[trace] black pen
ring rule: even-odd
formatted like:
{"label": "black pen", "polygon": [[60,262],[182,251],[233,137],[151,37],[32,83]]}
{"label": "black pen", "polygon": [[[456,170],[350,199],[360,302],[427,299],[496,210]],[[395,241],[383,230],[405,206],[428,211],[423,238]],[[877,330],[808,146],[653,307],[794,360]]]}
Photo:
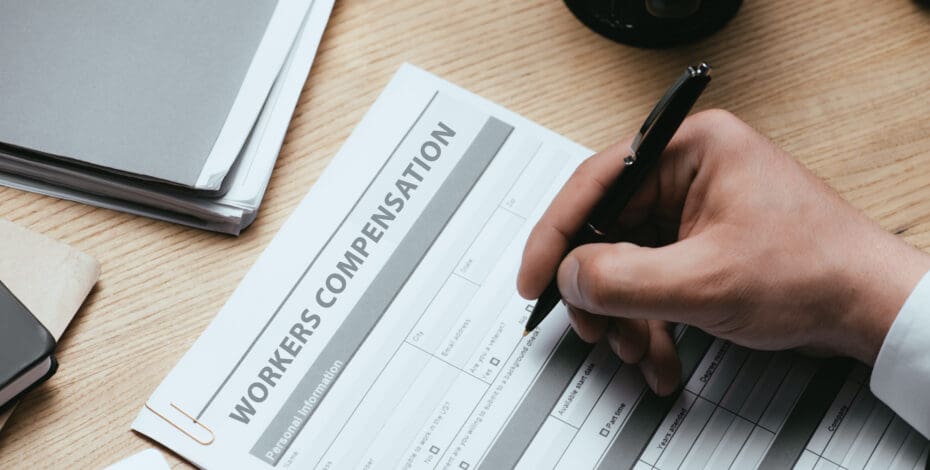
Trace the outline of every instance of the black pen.
{"label": "black pen", "polygon": [[[591,212],[585,224],[572,240],[566,254],[576,247],[590,243],[617,241],[610,228],[615,225],[616,218],[636,193],[647,175],[658,164],[660,156],[711,79],[711,68],[706,62],[694,67],[689,67],[661,98],[647,118],[632,143],[630,155],[624,158],[624,168],[620,175],[608,189],[602,199]],[[554,276],[537,301],[525,327],[524,336],[537,327],[562,298]]]}

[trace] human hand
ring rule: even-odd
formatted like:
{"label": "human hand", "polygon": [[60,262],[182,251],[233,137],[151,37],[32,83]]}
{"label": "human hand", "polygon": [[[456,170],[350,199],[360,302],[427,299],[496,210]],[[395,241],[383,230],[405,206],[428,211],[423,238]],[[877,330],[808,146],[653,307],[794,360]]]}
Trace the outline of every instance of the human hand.
{"label": "human hand", "polygon": [[532,231],[525,248],[518,278],[518,292],[527,299],[537,298],[555,273],[575,331],[584,341],[595,342],[605,336],[613,351],[627,363],[639,363],[649,386],[660,395],[671,393],[678,385],[680,367],[667,322],[686,323],[743,346],[766,350],[795,349],[813,353],[846,355],[871,365],[900,307],[930,265],[930,258],[867,219],[812,173],[749,126],[725,111],[711,110],[687,118],[663,154],[661,162],[617,220],[616,230],[623,242],[584,245],[573,250],[560,263],[570,239],[621,170],[631,142],[625,140],[593,156],[579,166]]}

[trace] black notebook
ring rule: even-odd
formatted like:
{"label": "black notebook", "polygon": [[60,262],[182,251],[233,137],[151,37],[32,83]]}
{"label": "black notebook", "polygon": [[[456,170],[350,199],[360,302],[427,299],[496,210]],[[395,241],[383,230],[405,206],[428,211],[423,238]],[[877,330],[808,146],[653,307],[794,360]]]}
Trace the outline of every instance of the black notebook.
{"label": "black notebook", "polygon": [[53,375],[57,368],[57,362],[53,355],[55,341],[52,336],[36,318],[9,290],[4,284],[0,281],[0,411],[15,402],[16,398]]}

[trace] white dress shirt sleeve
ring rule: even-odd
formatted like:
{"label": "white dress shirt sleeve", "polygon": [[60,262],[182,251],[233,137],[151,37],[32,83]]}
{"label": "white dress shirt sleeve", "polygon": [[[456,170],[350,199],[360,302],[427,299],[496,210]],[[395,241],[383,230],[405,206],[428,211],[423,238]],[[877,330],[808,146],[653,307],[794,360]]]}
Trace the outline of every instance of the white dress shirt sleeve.
{"label": "white dress shirt sleeve", "polygon": [[930,436],[930,273],[926,273],[919,282],[902,307],[891,327],[884,341],[873,368],[870,384],[873,393],[909,424],[926,437]]}

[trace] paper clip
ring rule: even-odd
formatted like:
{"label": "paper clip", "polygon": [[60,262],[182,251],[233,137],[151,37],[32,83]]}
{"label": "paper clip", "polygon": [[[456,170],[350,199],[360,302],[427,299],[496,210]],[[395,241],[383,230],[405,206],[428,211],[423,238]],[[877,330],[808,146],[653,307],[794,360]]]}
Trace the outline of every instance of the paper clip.
{"label": "paper clip", "polygon": [[173,421],[154,409],[146,402],[143,406],[167,422],[184,434],[196,442],[204,446],[212,444],[215,440],[215,436],[214,432],[200,421],[180,408],[172,402],[170,406],[174,408],[179,412],[191,420],[195,424],[209,433],[210,439],[205,441],[200,439],[177,424]]}

